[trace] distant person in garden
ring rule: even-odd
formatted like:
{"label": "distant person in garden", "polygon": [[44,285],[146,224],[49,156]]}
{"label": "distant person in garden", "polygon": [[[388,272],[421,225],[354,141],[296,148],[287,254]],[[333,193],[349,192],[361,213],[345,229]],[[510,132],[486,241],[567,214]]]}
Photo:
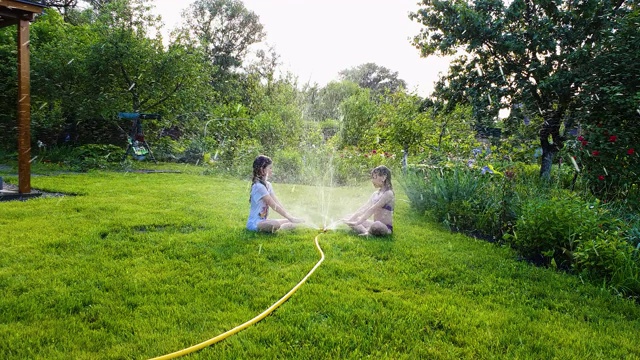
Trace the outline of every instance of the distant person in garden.
{"label": "distant person in garden", "polygon": [[[392,186],[391,177],[391,172],[387,167],[382,165],[377,167],[371,171],[371,180],[374,187],[380,189],[374,192],[370,199],[352,215],[343,221],[360,235],[365,235],[382,236],[391,234],[393,230],[393,213],[395,201],[395,197]],[[373,221],[369,219],[373,215]]]}
{"label": "distant person in garden", "polygon": [[[253,231],[274,232],[280,229],[289,229],[294,228],[296,223],[302,223],[304,220],[291,216],[279,201],[274,192],[271,184],[268,180],[272,173],[273,162],[268,156],[260,155],[253,161],[253,174],[252,185],[250,195],[250,211],[247,223],[247,229]],[[268,219],[269,211],[269,207],[286,219]]]}

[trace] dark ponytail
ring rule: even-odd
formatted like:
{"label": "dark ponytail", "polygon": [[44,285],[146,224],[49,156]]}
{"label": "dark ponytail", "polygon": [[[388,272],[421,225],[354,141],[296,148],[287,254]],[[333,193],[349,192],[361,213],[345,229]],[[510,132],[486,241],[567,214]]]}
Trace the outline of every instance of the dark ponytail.
{"label": "dark ponytail", "polygon": [[253,161],[253,173],[252,184],[259,182],[266,187],[267,185],[264,175],[264,169],[272,163],[272,160],[268,156],[260,155]]}

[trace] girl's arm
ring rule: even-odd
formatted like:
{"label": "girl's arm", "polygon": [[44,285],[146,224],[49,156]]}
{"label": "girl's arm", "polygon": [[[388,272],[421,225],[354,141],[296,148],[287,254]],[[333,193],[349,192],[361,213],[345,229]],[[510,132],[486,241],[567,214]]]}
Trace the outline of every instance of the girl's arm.
{"label": "girl's arm", "polygon": [[270,195],[265,195],[262,199],[264,200],[266,204],[279,214],[284,217],[288,220],[294,223],[299,223],[304,221],[304,220],[296,218],[290,215],[286,210],[280,203],[274,195],[273,197]]}
{"label": "girl's arm", "polygon": [[356,212],[346,219],[344,221],[348,222],[352,222],[356,220],[357,219],[369,209],[373,204],[373,196],[371,196],[371,197],[366,203],[356,210]]}
{"label": "girl's arm", "polygon": [[371,216],[379,209],[383,207],[394,199],[394,195],[392,191],[386,191],[380,198],[377,202],[370,204],[359,217],[352,217],[353,223],[356,225],[360,224],[366,220]]}

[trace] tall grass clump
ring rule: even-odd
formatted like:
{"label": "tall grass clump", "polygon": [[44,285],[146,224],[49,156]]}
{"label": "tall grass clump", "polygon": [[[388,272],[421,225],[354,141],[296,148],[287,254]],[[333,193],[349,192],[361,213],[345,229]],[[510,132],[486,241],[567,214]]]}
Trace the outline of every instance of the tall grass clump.
{"label": "tall grass clump", "polygon": [[414,209],[425,214],[432,220],[444,224],[454,231],[463,232],[494,241],[500,239],[504,233],[510,232],[517,215],[520,199],[516,191],[515,174],[512,170],[496,176],[486,172],[474,171],[463,168],[428,168],[424,170],[410,171],[403,177],[402,182],[405,191]]}

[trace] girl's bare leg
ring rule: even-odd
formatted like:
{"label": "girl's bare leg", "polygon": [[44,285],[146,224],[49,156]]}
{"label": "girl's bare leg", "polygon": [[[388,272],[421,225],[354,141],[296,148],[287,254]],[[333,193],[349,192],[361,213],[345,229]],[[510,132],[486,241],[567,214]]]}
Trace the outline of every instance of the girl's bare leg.
{"label": "girl's bare leg", "polygon": [[383,236],[391,234],[391,230],[383,223],[379,221],[375,221],[370,227],[368,231],[369,233],[370,234],[376,236]]}
{"label": "girl's bare leg", "polygon": [[362,235],[368,235],[368,230],[372,223],[370,220],[367,220],[362,223],[358,225],[351,226],[351,227],[357,234]]}
{"label": "girl's bare leg", "polygon": [[262,232],[271,232],[271,233],[275,232],[279,229],[282,228],[283,225],[288,224],[294,225],[287,220],[285,219],[275,219],[273,220],[265,220],[258,223],[258,230]]}

